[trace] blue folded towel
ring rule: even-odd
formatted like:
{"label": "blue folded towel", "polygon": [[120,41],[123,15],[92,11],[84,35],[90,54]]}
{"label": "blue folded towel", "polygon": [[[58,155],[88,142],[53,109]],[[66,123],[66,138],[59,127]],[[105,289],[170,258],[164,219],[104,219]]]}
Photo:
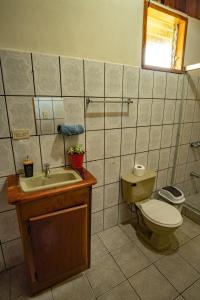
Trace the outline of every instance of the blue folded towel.
{"label": "blue folded towel", "polygon": [[64,135],[62,136],[67,136],[76,135],[84,133],[84,128],[83,126],[78,124],[74,125],[70,125],[60,124],[62,125],[58,125],[57,128],[58,133]]}

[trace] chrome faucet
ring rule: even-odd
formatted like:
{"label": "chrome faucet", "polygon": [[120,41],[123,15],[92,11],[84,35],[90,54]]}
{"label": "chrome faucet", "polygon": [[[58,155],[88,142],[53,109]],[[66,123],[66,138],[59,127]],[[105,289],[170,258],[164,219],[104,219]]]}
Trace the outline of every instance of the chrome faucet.
{"label": "chrome faucet", "polygon": [[45,163],[44,166],[44,171],[45,177],[49,177],[50,175],[50,164],[49,163]]}

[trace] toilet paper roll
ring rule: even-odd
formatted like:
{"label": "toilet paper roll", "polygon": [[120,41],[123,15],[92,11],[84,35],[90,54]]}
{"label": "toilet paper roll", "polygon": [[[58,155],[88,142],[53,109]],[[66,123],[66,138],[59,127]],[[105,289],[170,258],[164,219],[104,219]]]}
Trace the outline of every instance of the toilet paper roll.
{"label": "toilet paper roll", "polygon": [[145,172],[145,167],[143,165],[137,164],[136,164],[133,169],[133,171],[134,175],[139,176],[143,176]]}

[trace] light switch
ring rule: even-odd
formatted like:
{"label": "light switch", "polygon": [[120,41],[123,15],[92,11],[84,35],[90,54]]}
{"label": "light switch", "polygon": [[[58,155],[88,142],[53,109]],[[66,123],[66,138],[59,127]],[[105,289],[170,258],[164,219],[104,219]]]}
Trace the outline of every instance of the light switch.
{"label": "light switch", "polygon": [[17,140],[26,139],[30,138],[30,134],[29,129],[15,129],[11,131],[13,132],[12,133],[13,139]]}

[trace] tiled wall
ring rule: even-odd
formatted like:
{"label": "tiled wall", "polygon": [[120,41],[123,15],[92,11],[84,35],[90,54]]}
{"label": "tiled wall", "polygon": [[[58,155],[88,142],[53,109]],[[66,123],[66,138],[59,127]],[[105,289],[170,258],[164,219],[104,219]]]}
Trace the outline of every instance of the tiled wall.
{"label": "tiled wall", "polygon": [[[85,165],[97,178],[98,182],[93,190],[92,211],[92,233],[98,232],[130,218],[130,212],[125,203],[123,203],[119,192],[120,186],[120,175],[130,173],[134,163],[142,163],[157,172],[157,180],[155,189],[165,185],[171,181],[173,162],[177,133],[182,92],[183,76],[175,74],[143,70],[137,67],[63,57],[24,53],[1,51],[0,96],[0,169],[1,184],[0,213],[0,238],[1,242],[0,257],[0,269],[8,268],[22,261],[21,247],[15,209],[6,203],[5,179],[10,174],[18,172],[22,169],[22,161],[28,155],[34,161],[35,169],[39,170],[44,162],[49,162],[52,168],[64,165],[64,144],[62,138],[57,134],[38,136],[36,132],[35,123],[32,105],[32,96],[60,96],[64,97],[65,117],[69,124],[80,123],[86,128],[86,133],[79,136],[75,136],[65,139],[67,145],[79,142],[84,144],[86,150]],[[13,141],[10,133],[13,128],[30,128],[31,139],[22,141]],[[193,100],[186,100],[186,118],[190,125],[192,105],[198,107],[198,102]],[[176,169],[176,182],[180,182],[182,163]],[[87,105],[85,101],[87,97],[98,102]],[[130,104],[123,103],[129,98],[134,102]]]}
{"label": "tiled wall", "polygon": [[174,181],[184,192],[186,196],[200,191],[200,183],[199,179],[191,178],[190,174],[192,170],[200,173],[200,149],[191,147],[190,142],[200,141],[200,70],[196,71],[191,71],[186,74],[183,79],[183,91],[182,112],[180,118],[180,136],[178,146],[177,155],[177,161],[175,169],[175,176]]}

